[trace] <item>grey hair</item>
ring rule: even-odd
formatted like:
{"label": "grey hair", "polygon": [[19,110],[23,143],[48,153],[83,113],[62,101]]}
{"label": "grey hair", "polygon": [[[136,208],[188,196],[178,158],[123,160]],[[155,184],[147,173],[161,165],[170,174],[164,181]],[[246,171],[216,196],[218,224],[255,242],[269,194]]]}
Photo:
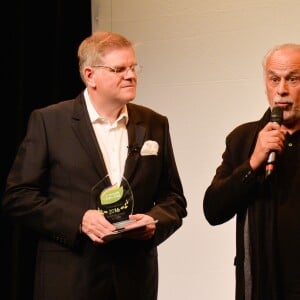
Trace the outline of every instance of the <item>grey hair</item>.
{"label": "grey hair", "polygon": [[284,49],[291,49],[295,50],[300,51],[300,44],[292,43],[283,43],[285,44],[280,44],[275,46],[268,51],[265,55],[262,62],[262,66],[265,73],[266,67],[267,62],[269,59],[276,51]]}

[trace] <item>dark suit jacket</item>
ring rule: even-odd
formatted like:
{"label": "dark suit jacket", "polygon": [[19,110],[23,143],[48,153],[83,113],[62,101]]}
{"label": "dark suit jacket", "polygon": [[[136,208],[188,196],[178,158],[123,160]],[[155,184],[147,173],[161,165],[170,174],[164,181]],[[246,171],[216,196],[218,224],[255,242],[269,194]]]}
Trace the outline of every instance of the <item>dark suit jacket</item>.
{"label": "dark suit jacket", "polygon": [[186,204],[172,149],[167,118],[147,108],[133,104],[128,104],[129,121],[128,126],[129,145],[135,145],[139,149],[146,140],[156,140],[160,146],[158,156],[141,156],[138,151],[129,154],[125,166],[124,176],[131,185],[135,200],[134,213],[145,213],[159,220],[155,235],[151,240],[141,241],[121,239],[113,241],[106,245],[95,245],[84,235],[79,233],[78,229],[85,211],[96,207],[96,201],[90,196],[92,187],[108,173],[89,119],[82,93],[76,99],[63,102],[33,111],[30,117],[26,136],[20,147],[8,178],[6,191],[2,202],[4,211],[40,234],[37,253],[35,281],[35,300],[89,300],[110,299],[111,291],[118,295],[117,299],[146,300],[156,300],[158,279],[157,246],[164,241],[182,225],[182,219],[187,215]]}
{"label": "dark suit jacket", "polygon": [[[249,159],[256,143],[258,133],[270,120],[271,112],[269,108],[259,121],[243,124],[234,129],[226,138],[226,148],[222,157],[222,163],[217,169],[211,184],[205,192],[203,205],[204,213],[209,223],[213,225],[221,224],[236,216],[236,300],[244,300],[245,291],[251,291],[252,299],[259,300],[267,300],[300,299],[300,242],[299,238],[300,228],[299,214],[300,208],[299,196],[300,176],[299,162],[300,158],[300,130],[293,133],[285,135],[284,149],[276,157],[274,173],[265,178],[265,164],[253,172],[250,167]],[[251,276],[246,276],[245,270],[251,270]],[[248,268],[244,269],[245,264]]]}
{"label": "dark suit jacket", "polygon": [[250,168],[249,160],[255,145],[258,133],[266,124],[270,119],[270,110],[268,109],[259,121],[246,123],[239,126],[232,131],[226,138],[226,148],[222,157],[222,164],[217,168],[216,173],[210,185],[207,189],[204,196],[203,206],[205,217],[211,225],[218,225],[227,222],[236,216],[236,256],[234,261],[236,268],[236,300],[243,300],[245,288],[244,283],[244,259],[245,255],[244,240],[244,228],[247,209],[256,197],[258,189],[261,185],[261,176],[264,176],[264,170],[261,169],[254,173]]}

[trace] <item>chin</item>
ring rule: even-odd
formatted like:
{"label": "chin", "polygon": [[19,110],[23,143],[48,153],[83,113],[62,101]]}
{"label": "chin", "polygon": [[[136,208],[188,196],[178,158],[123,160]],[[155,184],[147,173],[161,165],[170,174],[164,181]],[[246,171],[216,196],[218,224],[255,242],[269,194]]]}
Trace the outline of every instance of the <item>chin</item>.
{"label": "chin", "polygon": [[135,99],[136,95],[135,93],[130,93],[132,94],[127,94],[124,98],[125,101],[129,102]]}
{"label": "chin", "polygon": [[125,99],[124,99],[121,101],[125,104],[126,104],[134,100],[136,98],[127,98]]}

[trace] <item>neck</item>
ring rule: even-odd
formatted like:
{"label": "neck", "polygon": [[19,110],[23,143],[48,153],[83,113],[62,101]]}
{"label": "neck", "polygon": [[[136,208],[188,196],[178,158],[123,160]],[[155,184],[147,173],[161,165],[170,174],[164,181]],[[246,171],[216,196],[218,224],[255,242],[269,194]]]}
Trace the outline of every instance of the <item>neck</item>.
{"label": "neck", "polygon": [[291,135],[295,132],[299,130],[300,130],[300,123],[298,124],[294,124],[291,126],[288,125],[290,124],[286,124],[282,125],[282,127],[284,130],[285,131]]}

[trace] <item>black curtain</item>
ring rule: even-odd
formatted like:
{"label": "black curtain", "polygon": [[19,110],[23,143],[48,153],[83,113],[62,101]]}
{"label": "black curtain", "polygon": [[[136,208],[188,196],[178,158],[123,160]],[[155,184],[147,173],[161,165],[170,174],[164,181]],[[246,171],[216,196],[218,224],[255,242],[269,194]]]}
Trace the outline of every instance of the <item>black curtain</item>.
{"label": "black curtain", "polygon": [[[2,72],[2,93],[0,126],[1,134],[1,146],[0,188],[1,198],[4,190],[6,178],[19,144],[24,136],[29,113],[35,108],[42,107],[63,100],[75,97],[84,87],[79,75],[77,57],[77,49],[80,42],[91,33],[91,4],[89,0],[69,1],[54,0],[48,1],[34,1],[16,0],[6,2],[2,11],[3,19],[8,21],[2,25],[2,51],[3,55],[1,60]],[[0,298],[4,300],[32,300],[32,294],[35,258],[36,240],[34,233],[15,223],[0,212],[1,278]]]}

